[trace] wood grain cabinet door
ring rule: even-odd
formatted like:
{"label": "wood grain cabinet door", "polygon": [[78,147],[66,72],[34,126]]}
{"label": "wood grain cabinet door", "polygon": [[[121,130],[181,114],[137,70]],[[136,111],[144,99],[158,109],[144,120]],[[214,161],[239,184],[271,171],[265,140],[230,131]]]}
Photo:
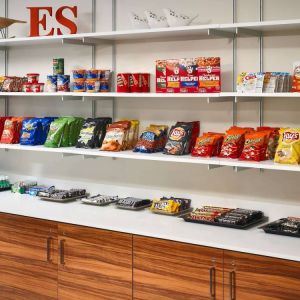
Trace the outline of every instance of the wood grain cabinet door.
{"label": "wood grain cabinet door", "polygon": [[223,250],[209,248],[150,238],[140,237],[134,236],[133,240],[134,266],[133,280],[134,286],[134,295],[133,299],[139,300],[223,300]]}
{"label": "wood grain cabinet door", "polygon": [[300,300],[300,263],[261,256],[225,251],[224,254],[224,287],[225,285],[224,296],[225,300]]}
{"label": "wood grain cabinet door", "polygon": [[28,218],[4,214],[0,214],[0,300],[53,300],[57,299],[57,227],[54,223]]}
{"label": "wood grain cabinet door", "polygon": [[58,300],[127,300],[132,299],[132,235],[77,226],[65,225],[59,225],[59,251],[60,255],[59,259],[58,284]]}

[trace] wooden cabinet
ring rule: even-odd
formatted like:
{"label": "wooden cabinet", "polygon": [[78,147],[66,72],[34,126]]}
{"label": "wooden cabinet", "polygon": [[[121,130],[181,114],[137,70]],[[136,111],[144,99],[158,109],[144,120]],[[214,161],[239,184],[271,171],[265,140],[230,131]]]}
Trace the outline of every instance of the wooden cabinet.
{"label": "wooden cabinet", "polygon": [[219,300],[223,299],[223,252],[222,250],[196,246],[157,239],[133,236],[134,255],[133,259],[134,265],[133,277],[134,285],[133,299],[140,300],[193,300],[208,299]]}
{"label": "wooden cabinet", "polygon": [[239,253],[237,252],[224,251],[224,300],[300,300],[300,263],[289,261],[260,256]]}
{"label": "wooden cabinet", "polygon": [[0,213],[0,300],[157,300],[300,300],[300,263],[284,260],[180,243],[175,242],[77,226],[39,220]]}
{"label": "wooden cabinet", "polygon": [[64,225],[59,224],[59,251],[60,255],[59,259],[58,278],[58,296],[59,300],[126,300],[132,299],[132,237],[131,235],[76,226]]}
{"label": "wooden cabinet", "polygon": [[4,214],[0,214],[0,300],[52,300],[57,299],[57,225],[51,222],[44,221]]}

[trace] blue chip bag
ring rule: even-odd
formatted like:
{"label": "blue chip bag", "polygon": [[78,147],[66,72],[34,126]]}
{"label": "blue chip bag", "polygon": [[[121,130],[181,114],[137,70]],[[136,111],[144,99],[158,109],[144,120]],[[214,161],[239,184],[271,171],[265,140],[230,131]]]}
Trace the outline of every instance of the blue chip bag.
{"label": "blue chip bag", "polygon": [[43,145],[46,141],[48,133],[50,128],[50,124],[57,118],[54,117],[47,117],[39,119],[42,125],[42,132],[40,136],[39,137],[38,145]]}
{"label": "blue chip bag", "polygon": [[42,125],[39,119],[35,118],[31,118],[33,119],[24,120],[22,126],[20,141],[21,146],[22,145],[38,145],[39,139],[39,137],[42,133]]}

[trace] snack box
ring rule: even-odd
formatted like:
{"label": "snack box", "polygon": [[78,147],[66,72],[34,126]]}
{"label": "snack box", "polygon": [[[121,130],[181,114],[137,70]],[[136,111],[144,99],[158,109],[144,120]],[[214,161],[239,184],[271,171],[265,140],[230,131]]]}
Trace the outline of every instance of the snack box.
{"label": "snack box", "polygon": [[220,57],[198,57],[200,58],[196,58],[197,72],[198,72],[199,80],[199,92],[202,93],[217,93],[221,92],[221,76]]}
{"label": "snack box", "polygon": [[197,70],[197,66],[194,58],[184,58],[179,60],[179,65],[180,85],[180,93],[198,93],[199,91],[199,87],[198,89],[199,83],[198,84],[199,79]]}
{"label": "snack box", "polygon": [[166,62],[166,78],[167,76],[166,91],[168,93],[179,93],[180,91],[180,68],[179,59],[168,59]]}
{"label": "snack box", "polygon": [[157,60],[156,63],[156,92],[159,93],[166,93],[166,84],[167,80],[166,73],[166,60]]}

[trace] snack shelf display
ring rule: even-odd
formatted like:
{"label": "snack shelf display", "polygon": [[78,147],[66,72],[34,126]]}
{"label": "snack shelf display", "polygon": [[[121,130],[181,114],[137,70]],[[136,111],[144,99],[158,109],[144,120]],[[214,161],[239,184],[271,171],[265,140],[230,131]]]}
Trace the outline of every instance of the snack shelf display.
{"label": "snack shelf display", "polygon": [[84,33],[71,35],[38,37],[31,37],[7,39],[0,40],[0,47],[9,47],[29,45],[36,46],[36,45],[61,44],[91,45],[105,43],[112,41],[120,41],[144,39],[176,38],[195,39],[210,37],[223,37],[228,38],[236,36],[257,36],[262,35],[266,36],[271,35],[293,35],[300,31],[300,19],[294,19],[292,20],[264,21],[258,22],[233,23],[223,24],[214,24],[190,26],[150,29],[114,31],[89,33]]}
{"label": "snack shelf display", "polygon": [[207,99],[209,103],[209,99],[217,99],[221,102],[226,101],[234,101],[238,102],[240,97],[240,99],[251,98],[259,100],[259,98],[300,98],[300,93],[294,93],[290,92],[286,93],[242,93],[232,92],[210,93],[119,93],[115,92],[99,93],[92,93],[84,92],[80,93],[76,92],[45,92],[41,93],[13,92],[0,92],[0,97],[64,97],[68,97],[76,99],[85,100],[82,98],[149,98],[188,98],[196,99],[200,98]]}
{"label": "snack shelf display", "polygon": [[287,171],[300,172],[300,166],[298,165],[277,164],[270,160],[258,162],[250,161],[242,161],[235,159],[218,158],[218,157],[207,158],[193,157],[189,155],[180,156],[166,155],[162,153],[154,153],[150,154],[142,153],[138,153],[130,151],[115,152],[105,151],[100,151],[97,149],[83,149],[71,147],[61,148],[49,148],[42,146],[24,146],[16,144],[0,144],[0,149],[38,152],[53,153],[61,154],[65,157],[72,156],[81,155],[85,158],[93,158],[102,157],[126,159],[153,161],[194,164],[206,165],[210,169],[221,167],[234,167],[235,171],[240,171],[246,169],[278,170]]}

